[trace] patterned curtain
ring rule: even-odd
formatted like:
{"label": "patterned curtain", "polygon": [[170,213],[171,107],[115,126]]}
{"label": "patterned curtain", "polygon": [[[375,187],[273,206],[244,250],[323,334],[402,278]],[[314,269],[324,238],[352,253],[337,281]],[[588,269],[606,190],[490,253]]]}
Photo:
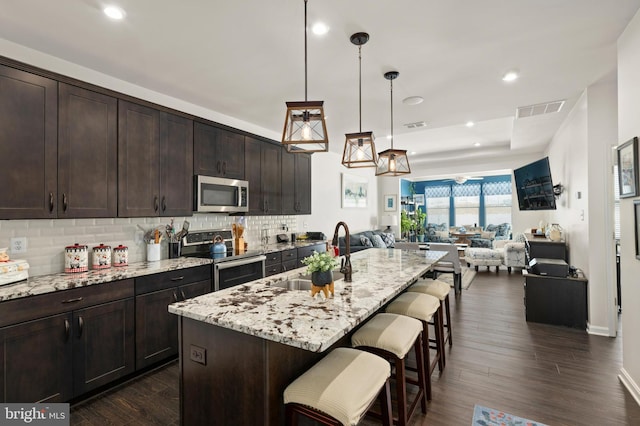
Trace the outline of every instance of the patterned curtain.
{"label": "patterned curtain", "polygon": [[425,194],[427,198],[431,198],[450,197],[451,193],[450,185],[441,185],[439,186],[429,186],[425,188]]}
{"label": "patterned curtain", "polygon": [[458,184],[453,187],[453,197],[464,196],[479,196],[480,192],[481,184],[479,183],[467,183],[463,184]]}
{"label": "patterned curtain", "polygon": [[500,182],[488,182],[483,184],[483,191],[484,195],[510,195],[512,192],[511,181],[502,181]]}

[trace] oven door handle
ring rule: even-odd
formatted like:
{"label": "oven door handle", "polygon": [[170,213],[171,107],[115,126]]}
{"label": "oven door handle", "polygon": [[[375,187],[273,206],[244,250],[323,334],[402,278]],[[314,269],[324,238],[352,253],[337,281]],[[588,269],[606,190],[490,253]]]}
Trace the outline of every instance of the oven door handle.
{"label": "oven door handle", "polygon": [[261,255],[260,256],[256,256],[230,261],[221,262],[214,265],[219,270],[221,270],[248,264],[265,261],[267,256]]}

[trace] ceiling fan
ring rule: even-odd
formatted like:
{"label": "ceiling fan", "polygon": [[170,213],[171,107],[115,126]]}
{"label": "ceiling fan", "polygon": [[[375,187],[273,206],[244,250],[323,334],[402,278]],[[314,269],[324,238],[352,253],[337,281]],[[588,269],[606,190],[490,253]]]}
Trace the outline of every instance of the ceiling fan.
{"label": "ceiling fan", "polygon": [[457,176],[451,179],[445,179],[445,181],[454,181],[458,184],[462,184],[468,181],[469,180],[483,180],[483,177],[460,176],[459,176]]}

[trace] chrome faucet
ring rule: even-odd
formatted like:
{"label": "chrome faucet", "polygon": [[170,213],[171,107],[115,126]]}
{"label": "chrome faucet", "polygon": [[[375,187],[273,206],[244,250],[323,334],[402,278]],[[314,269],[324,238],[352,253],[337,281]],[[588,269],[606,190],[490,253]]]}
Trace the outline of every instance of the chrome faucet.
{"label": "chrome faucet", "polygon": [[333,246],[339,247],[338,240],[338,232],[341,225],[345,231],[345,258],[342,260],[340,272],[344,274],[344,278],[345,282],[352,282],[352,268],[350,260],[350,234],[349,229],[346,223],[340,220],[336,225],[332,241]]}

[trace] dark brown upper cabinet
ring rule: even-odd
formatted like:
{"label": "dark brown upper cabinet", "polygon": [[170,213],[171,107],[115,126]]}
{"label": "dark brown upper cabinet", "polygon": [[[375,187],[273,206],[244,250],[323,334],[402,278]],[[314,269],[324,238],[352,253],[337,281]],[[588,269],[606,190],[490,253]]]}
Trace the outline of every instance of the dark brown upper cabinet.
{"label": "dark brown upper cabinet", "polygon": [[173,216],[192,216],[193,121],[126,101],[120,100],[118,110],[119,117],[118,132],[118,217]]}
{"label": "dark brown upper cabinet", "polygon": [[235,179],[245,179],[245,138],[243,135],[213,126],[197,122],[194,125],[194,174]]}
{"label": "dark brown upper cabinet", "polygon": [[59,84],[58,159],[57,218],[116,217],[117,211],[117,99],[112,97],[62,83]]}
{"label": "dark brown upper cabinet", "polygon": [[22,219],[55,218],[57,214],[57,114],[58,90],[56,81],[35,75],[6,66],[0,65],[0,182],[2,182],[3,194],[0,198],[0,219]]}
{"label": "dark brown upper cabinet", "polygon": [[282,148],[278,145],[272,144],[248,137],[245,137],[245,161],[246,179],[249,183],[249,214],[261,214],[274,215],[281,214],[282,210],[281,177],[281,163]]}
{"label": "dark brown upper cabinet", "polygon": [[282,184],[282,214],[311,214],[311,155],[307,154],[293,153],[288,153],[285,149],[282,152],[282,170],[281,174]]}

